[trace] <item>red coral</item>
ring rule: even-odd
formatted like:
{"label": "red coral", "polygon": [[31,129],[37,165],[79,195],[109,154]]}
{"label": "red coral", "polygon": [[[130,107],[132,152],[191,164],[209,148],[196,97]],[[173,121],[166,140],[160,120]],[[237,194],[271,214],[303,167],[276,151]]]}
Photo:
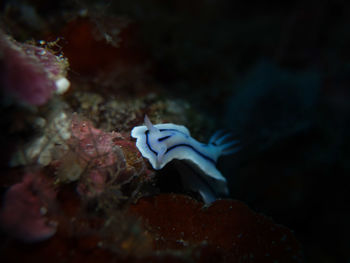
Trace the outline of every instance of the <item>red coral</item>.
{"label": "red coral", "polygon": [[[12,242],[7,244],[4,255],[13,262],[46,262],[48,257],[52,257],[52,262],[95,262],[102,259],[107,262],[229,262],[302,262],[299,245],[289,229],[276,224],[270,219],[254,212],[241,202],[230,200],[220,200],[215,202],[209,207],[186,196],[171,194],[165,194],[140,199],[138,203],[129,208],[129,214],[111,214],[106,221],[101,217],[91,214],[87,217],[81,214],[82,205],[72,187],[66,187],[60,191],[58,199],[62,212],[68,217],[60,220],[60,229],[54,238],[38,246],[33,246],[29,249]],[[42,177],[27,175],[21,183],[13,186],[6,196],[5,203],[9,197],[10,191],[27,193],[29,187],[36,189],[46,189],[47,194],[42,190],[43,195],[52,198],[56,196],[44,182],[45,187],[41,186]],[[136,218],[142,218],[145,229],[140,228]],[[29,190],[31,198],[25,197],[32,201],[33,191]],[[40,218],[38,226],[42,227],[43,222]],[[18,222],[18,215],[13,220]],[[149,245],[150,241],[153,247]]]}
{"label": "red coral", "polygon": [[193,246],[197,252],[197,262],[211,262],[209,258],[216,257],[215,262],[302,262],[301,253],[299,245],[289,229],[275,223],[270,219],[254,212],[241,202],[232,200],[220,200],[215,202],[209,207],[203,207],[203,204],[185,196],[170,194],[165,194],[154,197],[144,198],[130,208],[131,212],[143,218],[146,227],[154,239],[155,250],[177,249],[182,250]]}
{"label": "red coral", "polygon": [[54,202],[56,194],[47,178],[38,173],[39,174],[28,174],[24,176],[22,182],[13,185],[7,192],[4,199],[4,204],[0,213],[0,217],[1,227],[10,235],[23,241],[32,242],[44,240],[54,235],[56,231],[56,224],[48,221],[47,214],[48,210],[54,207]]}
{"label": "red coral", "polygon": [[[109,71],[114,68],[114,64],[118,61],[122,61],[123,66],[139,62],[141,57],[140,50],[134,48],[135,44],[137,43],[133,34],[133,26],[128,22],[118,18],[105,18],[103,22],[111,24],[107,27],[114,29],[110,30],[107,30],[106,25],[102,25],[91,22],[89,19],[85,19],[79,18],[68,23],[61,33],[68,44],[63,47],[65,55],[69,58],[70,63],[73,70],[82,74],[94,75],[100,71]],[[111,45],[114,43],[108,43],[105,38],[109,34],[119,45]],[[108,32],[119,32],[118,36],[111,36]]]}

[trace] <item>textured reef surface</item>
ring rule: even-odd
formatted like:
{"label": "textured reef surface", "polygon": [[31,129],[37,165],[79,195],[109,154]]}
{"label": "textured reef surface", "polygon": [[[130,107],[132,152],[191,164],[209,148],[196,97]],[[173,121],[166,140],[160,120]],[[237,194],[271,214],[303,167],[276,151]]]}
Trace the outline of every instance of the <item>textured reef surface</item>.
{"label": "textured reef surface", "polygon": [[[0,3],[0,170],[0,262],[220,262],[349,262],[349,198],[347,186],[344,182],[350,171],[349,108],[349,38],[343,37],[342,32],[350,26],[349,4],[323,2],[313,6],[300,1],[263,6],[226,0],[214,1],[123,1],[79,0],[73,1],[7,0]],[[193,147],[204,151],[211,135],[220,129],[239,145],[240,150],[233,155],[221,157],[214,167],[225,179],[224,192],[212,179],[202,180],[207,169],[198,169],[178,160],[170,162],[157,171],[142,154],[130,132],[136,126],[143,125],[147,115],[153,124],[170,123],[185,126],[196,140]],[[206,203],[198,190],[204,185],[215,194],[212,204]],[[218,146],[227,143],[223,138],[217,138]],[[201,159],[207,157],[197,150]]]}

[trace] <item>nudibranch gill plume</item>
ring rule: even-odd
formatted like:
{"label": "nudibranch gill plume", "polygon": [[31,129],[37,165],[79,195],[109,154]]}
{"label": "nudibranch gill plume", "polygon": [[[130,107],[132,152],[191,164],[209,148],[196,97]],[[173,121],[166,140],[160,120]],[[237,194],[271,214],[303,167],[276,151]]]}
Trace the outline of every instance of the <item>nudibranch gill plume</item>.
{"label": "nudibranch gill plume", "polygon": [[[239,147],[237,148],[238,140],[228,141],[231,136],[231,134],[220,131],[216,132],[210,139],[208,144],[202,143],[191,137],[189,130],[185,126],[168,123],[153,125],[146,114],[144,121],[145,126],[138,126],[133,128],[131,132],[131,136],[136,139],[136,145],[143,157],[147,158],[155,170],[161,169],[172,160],[180,160],[185,161],[191,165],[200,175],[200,180],[185,178],[186,183],[191,185],[191,189],[199,192],[206,203],[209,203],[215,200],[214,193],[227,195],[228,191],[225,177],[220,172],[216,167],[216,162],[220,156],[234,153],[238,151]],[[182,165],[182,171],[184,166]]]}

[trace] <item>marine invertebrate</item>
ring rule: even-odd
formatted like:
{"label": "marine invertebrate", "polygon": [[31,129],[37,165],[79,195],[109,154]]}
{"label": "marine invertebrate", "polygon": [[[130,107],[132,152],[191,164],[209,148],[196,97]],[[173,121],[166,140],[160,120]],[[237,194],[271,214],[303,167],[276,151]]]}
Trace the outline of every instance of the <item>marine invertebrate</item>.
{"label": "marine invertebrate", "polygon": [[36,163],[45,166],[49,165],[54,160],[60,159],[62,150],[67,149],[66,141],[71,137],[70,121],[71,117],[69,106],[65,103],[58,100],[51,101],[51,107],[44,118],[40,117],[35,118],[33,125],[36,125],[40,130],[40,134],[19,148],[19,150],[12,156],[10,164],[12,166],[27,165]]}
{"label": "marine invertebrate", "polygon": [[73,181],[77,181],[77,191],[82,197],[91,198],[97,198],[100,200],[99,205],[104,206],[116,205],[125,200],[129,201],[140,192],[137,190],[148,177],[144,162],[133,142],[126,140],[122,134],[114,131],[108,132],[97,128],[88,120],[82,120],[78,115],[73,114],[70,126],[70,133],[71,137],[65,141],[66,149],[62,149],[60,156],[57,161],[57,180],[63,183],[68,183]]}
{"label": "marine invertebrate", "polygon": [[19,43],[6,35],[0,29],[0,66],[1,70],[0,75],[0,80],[1,88],[9,95],[13,97],[22,103],[37,106],[43,105],[51,98],[54,93],[62,94],[69,88],[70,82],[65,77],[68,64],[67,60],[61,56],[57,56],[48,49],[25,43]]}
{"label": "marine invertebrate", "polygon": [[[237,147],[238,141],[236,140],[226,142],[232,136],[221,131],[215,133],[211,138],[208,144],[203,144],[192,138],[188,129],[183,126],[170,123],[153,125],[147,116],[145,116],[145,126],[138,126],[133,128],[131,132],[131,136],[137,139],[136,144],[142,155],[149,160],[153,168],[157,170],[161,169],[168,163],[175,159],[180,160],[185,160],[201,174],[204,180],[201,184],[197,178],[196,182],[187,180],[186,181],[191,187],[199,191],[205,202],[209,203],[215,200],[212,192],[217,192],[221,194],[228,194],[226,180],[215,166],[219,156],[234,153],[240,148]],[[186,167],[181,164],[181,169],[186,171]],[[215,186],[211,186],[214,182]],[[200,185],[196,187],[195,184]]]}
{"label": "marine invertebrate", "polygon": [[0,212],[0,223],[2,228],[11,236],[26,242],[35,242],[45,240],[53,236],[56,232],[57,223],[53,221],[48,220],[47,213],[55,207],[56,192],[53,188],[51,181],[40,173],[29,173],[23,177],[22,182],[12,185],[6,193],[3,206]]}
{"label": "marine invertebrate", "polygon": [[275,222],[270,218],[251,210],[248,206],[237,200],[217,200],[211,206],[206,206],[187,196],[174,194],[161,194],[156,196],[142,198],[128,209],[131,213],[140,217],[149,235],[154,241],[154,250],[159,252],[165,250],[186,251],[188,257],[196,256],[193,262],[303,262],[301,247],[291,230]]}
{"label": "marine invertebrate", "polygon": [[[69,148],[68,154],[75,157],[71,157],[67,160],[63,160],[59,174],[62,179],[79,180],[77,190],[82,195],[92,197],[98,195],[104,191],[108,184],[112,184],[117,178],[117,176],[126,166],[124,154],[120,147],[114,144],[113,140],[121,136],[121,134],[114,132],[108,133],[94,127],[91,122],[82,120],[77,115],[73,115],[71,125],[71,132],[72,136],[68,139],[67,143]],[[73,160],[74,166],[71,164],[69,159]],[[71,168],[77,166],[77,170]]]}

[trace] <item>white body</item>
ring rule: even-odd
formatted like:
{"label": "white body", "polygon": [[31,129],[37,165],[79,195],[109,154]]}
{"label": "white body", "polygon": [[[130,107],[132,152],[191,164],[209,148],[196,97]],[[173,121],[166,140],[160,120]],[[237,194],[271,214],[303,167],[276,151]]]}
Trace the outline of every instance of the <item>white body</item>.
{"label": "white body", "polygon": [[166,164],[175,159],[187,161],[198,170],[201,172],[202,176],[211,178],[209,182],[217,180],[220,182],[216,186],[224,189],[216,189],[220,192],[227,194],[226,180],[215,166],[218,158],[221,154],[227,154],[232,153],[232,146],[238,143],[234,141],[227,143],[223,143],[228,137],[228,135],[220,136],[219,133],[214,134],[209,143],[210,144],[203,144],[192,138],[189,131],[186,127],[169,123],[152,125],[147,116],[145,118],[145,126],[138,126],[133,128],[130,135],[137,140],[136,145],[143,157],[147,158],[155,170],[162,169]]}

